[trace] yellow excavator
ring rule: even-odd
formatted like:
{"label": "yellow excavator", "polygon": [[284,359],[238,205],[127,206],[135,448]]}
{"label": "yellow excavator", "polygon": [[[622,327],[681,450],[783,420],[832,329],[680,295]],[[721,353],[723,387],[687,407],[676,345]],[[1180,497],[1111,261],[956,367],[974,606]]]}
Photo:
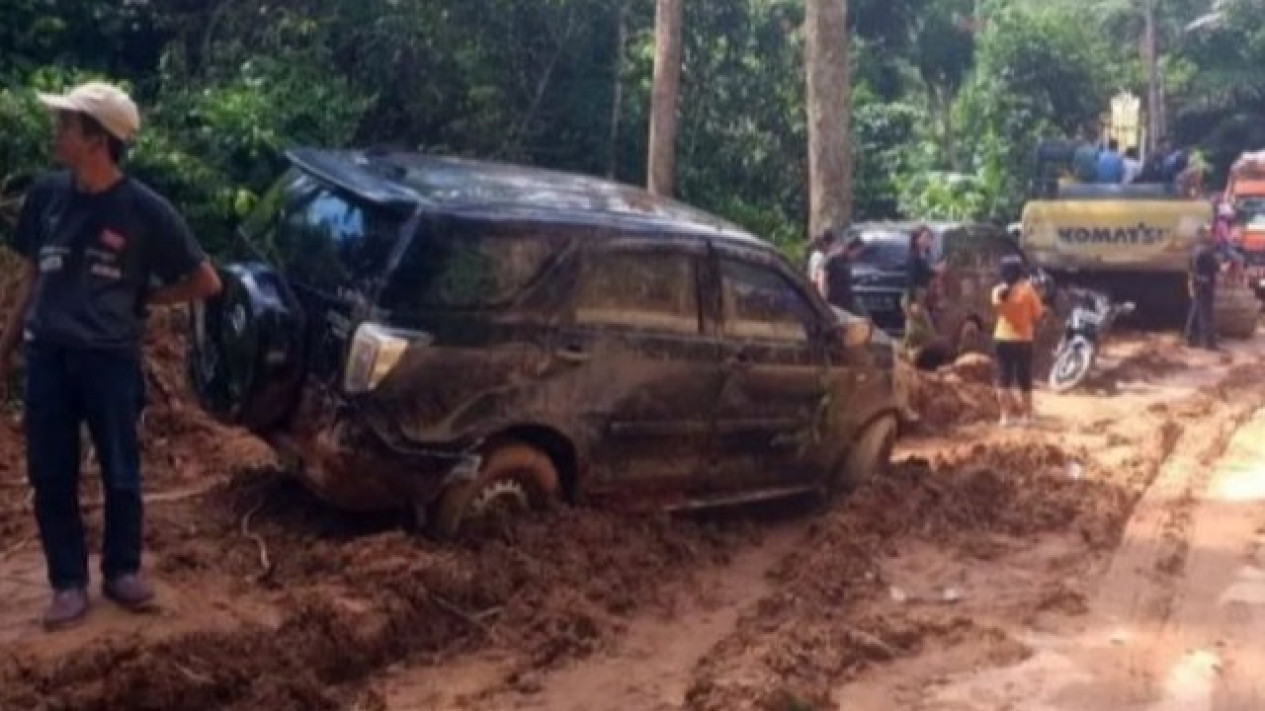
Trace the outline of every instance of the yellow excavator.
{"label": "yellow excavator", "polygon": [[[1055,140],[1043,142],[1037,149],[1037,168],[1032,193],[1021,214],[1020,238],[1024,251],[1058,282],[1103,291],[1115,300],[1134,302],[1139,319],[1153,324],[1176,325],[1183,323],[1189,302],[1187,279],[1189,260],[1201,227],[1211,226],[1215,211],[1211,200],[1191,195],[1168,183],[1088,184],[1069,179],[1077,142]],[[1220,279],[1214,310],[1218,331],[1222,336],[1246,338],[1254,334],[1261,307],[1251,287],[1237,270]]]}

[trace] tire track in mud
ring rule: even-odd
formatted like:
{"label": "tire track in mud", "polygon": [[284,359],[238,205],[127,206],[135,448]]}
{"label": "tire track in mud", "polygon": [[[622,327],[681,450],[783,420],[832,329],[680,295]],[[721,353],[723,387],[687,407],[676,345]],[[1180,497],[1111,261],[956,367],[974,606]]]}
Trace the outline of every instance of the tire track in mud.
{"label": "tire track in mud", "polygon": [[[1222,403],[1209,409],[1206,399],[1194,398],[1172,409],[1188,423],[1174,451],[1139,505],[1104,576],[1098,580],[1084,623],[1040,641],[1038,654],[1019,666],[959,678],[917,709],[968,711],[1013,707],[1040,709],[1212,709],[1216,688],[1216,708],[1258,708],[1258,676],[1235,674],[1235,656],[1257,668],[1260,618],[1251,611],[1259,602],[1260,561],[1252,547],[1259,541],[1262,493],[1258,442],[1247,441],[1265,425],[1265,386],[1255,383],[1252,367],[1229,376],[1203,396]],[[1224,670],[1218,658],[1229,660]]]}
{"label": "tire track in mud", "polygon": [[800,543],[800,527],[791,523],[773,524],[760,541],[735,553],[727,564],[701,571],[672,610],[635,616],[609,650],[552,671],[532,671],[517,675],[477,657],[464,663],[419,669],[397,675],[383,685],[389,711],[419,711],[423,709],[477,708],[483,711],[587,711],[594,708],[675,709],[687,690],[693,665],[733,629],[741,613],[773,590],[767,573]]}
{"label": "tire track in mud", "polygon": [[[1047,461],[1021,458],[1035,447],[1022,441],[1010,449],[982,445],[959,462],[941,461],[911,487],[885,493],[878,487],[831,516],[798,549],[831,554],[793,556],[785,562],[782,588],[759,604],[695,671],[695,684],[684,705],[692,711],[787,708],[834,709],[841,696],[852,705],[871,703],[912,708],[920,698],[919,684],[978,667],[1014,664],[1031,653],[1015,639],[1048,609],[1077,615],[1086,612],[1087,591],[1069,578],[1083,579],[1095,571],[1071,559],[1100,556],[1118,545],[1134,506],[1151,482],[1171,470],[1207,465],[1221,454],[1238,427],[1265,402],[1265,385],[1258,382],[1251,365],[1227,371],[1209,388],[1175,402],[1154,404],[1143,416],[1152,420],[1151,435],[1137,446],[1124,471],[1094,472],[1095,467],[1116,466],[1099,461],[1082,479],[1070,479],[1061,464],[1094,459],[1095,452],[1069,452],[1051,444]],[[1069,543],[1046,571],[1030,576],[1026,599],[1010,600],[1013,610],[1000,609],[990,600],[950,605],[908,604],[906,592],[895,605],[883,592],[898,592],[884,581],[885,570],[901,567],[900,558],[929,537],[941,555],[966,558],[976,577],[1024,567],[1023,557],[1040,551],[1040,545],[1023,545],[1025,540],[1065,538]],[[1168,537],[1154,561],[1180,560],[1185,532],[1181,499],[1161,525]],[[972,532],[1000,533],[1017,547],[1010,562],[1005,554],[975,555]],[[914,506],[912,516],[892,515],[913,500],[935,504]],[[950,526],[926,526],[929,515],[943,515]],[[1120,445],[1123,438],[1107,430],[1102,439]],[[848,682],[876,677],[880,681],[857,685]],[[1012,519],[998,509],[1023,512]],[[889,511],[886,519],[866,512]]]}

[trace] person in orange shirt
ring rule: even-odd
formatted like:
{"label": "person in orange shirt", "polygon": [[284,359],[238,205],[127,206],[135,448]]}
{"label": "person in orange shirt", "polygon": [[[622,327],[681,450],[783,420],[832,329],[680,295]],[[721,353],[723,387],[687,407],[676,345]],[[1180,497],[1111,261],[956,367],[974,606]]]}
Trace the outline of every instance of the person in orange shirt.
{"label": "person in orange shirt", "polygon": [[1001,263],[1001,282],[992,291],[992,302],[996,318],[994,337],[997,371],[997,389],[1002,426],[1030,424],[1034,415],[1032,398],[1033,378],[1033,342],[1037,324],[1044,310],[1040,295],[1025,275],[1024,266],[1018,257],[1005,257]]}

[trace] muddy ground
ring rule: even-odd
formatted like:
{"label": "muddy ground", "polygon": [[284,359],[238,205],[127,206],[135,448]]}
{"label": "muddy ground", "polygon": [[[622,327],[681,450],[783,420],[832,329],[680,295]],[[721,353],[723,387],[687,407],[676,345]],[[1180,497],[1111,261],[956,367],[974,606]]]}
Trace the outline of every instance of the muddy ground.
{"label": "muddy ground", "polygon": [[[1112,345],[1093,382],[1073,396],[1038,395],[1043,421],[1033,430],[998,430],[986,380],[988,363],[967,363],[919,378],[911,394],[924,419],[900,446],[891,474],[829,509],[811,501],[686,519],[564,509],[461,544],[441,546],[405,533],[396,517],[349,516],[327,509],[277,473],[268,452],[251,438],[216,426],[197,413],[184,391],[177,316],[162,316],[148,345],[152,406],[146,422],[147,564],[163,598],[159,613],[133,618],[97,601],[88,624],[50,636],[36,625],[46,594],[24,476],[17,417],[10,411],[0,430],[0,709],[357,709],[760,710],[950,708],[929,692],[965,675],[1022,663],[1035,655],[1034,636],[1058,634],[1084,620],[1141,496],[1177,461],[1195,478],[1215,462],[1239,426],[1265,402],[1265,385],[1254,366],[1265,347],[1239,342],[1220,355],[1186,353],[1170,335],[1123,335]],[[1178,503],[1156,527],[1156,574],[1183,567],[1188,549]],[[101,529],[94,476],[82,486],[94,543]]]}

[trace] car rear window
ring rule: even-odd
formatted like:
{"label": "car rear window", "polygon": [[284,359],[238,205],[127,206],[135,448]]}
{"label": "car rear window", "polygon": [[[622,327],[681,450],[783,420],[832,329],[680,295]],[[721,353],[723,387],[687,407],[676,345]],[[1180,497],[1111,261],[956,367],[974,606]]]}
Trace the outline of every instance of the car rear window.
{"label": "car rear window", "polygon": [[292,173],[267,192],[255,212],[242,226],[246,240],[259,255],[281,267],[297,283],[323,291],[331,292],[352,282],[372,277],[383,267],[398,238],[400,229],[407,217],[406,213],[369,203],[305,175]]}
{"label": "car rear window", "polygon": [[863,246],[856,259],[856,263],[887,269],[903,267],[909,259],[909,237],[903,234],[886,232],[878,233],[870,233],[866,232],[859,235],[863,242]]}
{"label": "car rear window", "polygon": [[387,308],[408,311],[423,311],[438,308],[474,308],[498,305],[510,301],[533,281],[556,251],[555,240],[532,234],[472,234],[465,231],[436,231],[423,229],[412,241],[392,275],[381,301]]}

